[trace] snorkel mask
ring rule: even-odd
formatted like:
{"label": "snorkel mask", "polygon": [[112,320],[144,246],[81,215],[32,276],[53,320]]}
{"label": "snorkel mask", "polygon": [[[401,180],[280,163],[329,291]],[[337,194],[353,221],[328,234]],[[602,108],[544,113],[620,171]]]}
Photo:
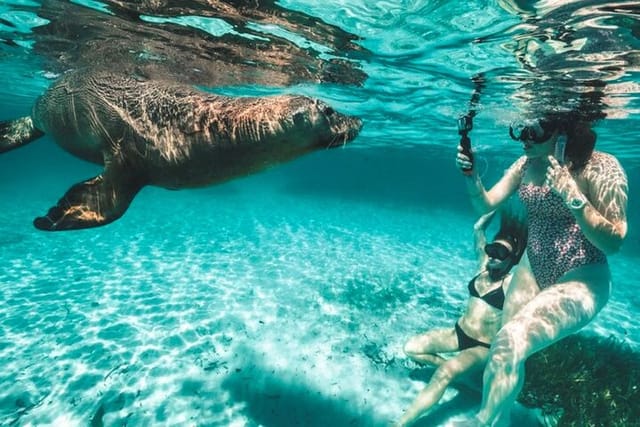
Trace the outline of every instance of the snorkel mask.
{"label": "snorkel mask", "polygon": [[484,248],[485,253],[490,257],[500,261],[504,261],[512,255],[512,250],[500,242],[491,242],[493,243],[486,244]]}
{"label": "snorkel mask", "polygon": [[[516,263],[515,253],[516,243],[513,239],[503,237],[485,245],[484,250],[489,258],[487,265],[487,270],[492,280],[497,280],[506,276],[506,275]],[[507,242],[508,246],[503,242]]]}
{"label": "snorkel mask", "polygon": [[552,128],[551,123],[546,121],[536,119],[534,120],[523,120],[514,122],[510,125],[509,132],[511,139],[518,141],[524,141],[536,144],[544,143],[552,137],[555,129]]}

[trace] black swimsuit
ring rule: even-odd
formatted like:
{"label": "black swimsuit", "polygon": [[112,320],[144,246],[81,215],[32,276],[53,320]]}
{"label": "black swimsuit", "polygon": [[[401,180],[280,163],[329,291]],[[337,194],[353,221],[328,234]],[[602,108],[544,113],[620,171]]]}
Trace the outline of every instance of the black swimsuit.
{"label": "black swimsuit", "polygon": [[504,278],[503,278],[500,286],[490,291],[484,295],[480,296],[475,286],[475,281],[479,275],[478,275],[471,279],[468,285],[468,289],[471,296],[479,298],[483,300],[488,304],[499,310],[503,309],[505,298],[503,287]]}
{"label": "black swimsuit", "polygon": [[477,340],[467,335],[460,327],[458,321],[455,325],[455,330],[458,341],[459,350],[461,351],[470,348],[474,347],[479,346],[490,348],[490,344],[485,343]]}
{"label": "black swimsuit", "polygon": [[[479,274],[469,281],[468,287],[470,295],[481,299],[493,307],[502,310],[505,298],[503,287],[504,277],[500,286],[484,295],[480,296],[475,286],[475,281]],[[489,348],[490,344],[479,341],[471,337],[464,332],[457,321],[455,325],[455,330],[458,340],[459,350],[463,350],[477,346]]]}

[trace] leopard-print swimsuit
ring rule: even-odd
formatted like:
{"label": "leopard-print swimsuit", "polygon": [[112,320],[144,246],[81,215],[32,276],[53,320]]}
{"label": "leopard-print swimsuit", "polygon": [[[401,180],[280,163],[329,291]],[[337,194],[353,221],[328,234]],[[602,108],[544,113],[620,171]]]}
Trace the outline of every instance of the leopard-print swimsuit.
{"label": "leopard-print swimsuit", "polygon": [[597,248],[584,236],[573,215],[560,196],[552,191],[550,187],[522,183],[517,191],[520,198],[526,207],[528,215],[528,231],[527,254],[533,274],[540,288],[543,289],[555,283],[565,273],[577,267],[586,265],[607,263],[606,255]]}

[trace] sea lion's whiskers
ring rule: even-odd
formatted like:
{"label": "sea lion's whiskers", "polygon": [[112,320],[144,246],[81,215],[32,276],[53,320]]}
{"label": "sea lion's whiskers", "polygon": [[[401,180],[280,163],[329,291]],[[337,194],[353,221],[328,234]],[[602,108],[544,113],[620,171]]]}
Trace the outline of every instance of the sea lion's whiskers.
{"label": "sea lion's whiskers", "polygon": [[[340,133],[336,133],[338,134],[333,135],[327,147],[327,148],[331,148],[336,147],[342,145],[343,147],[346,143],[346,138],[340,138],[344,136],[344,134]],[[340,139],[342,139],[344,144],[340,144]]]}

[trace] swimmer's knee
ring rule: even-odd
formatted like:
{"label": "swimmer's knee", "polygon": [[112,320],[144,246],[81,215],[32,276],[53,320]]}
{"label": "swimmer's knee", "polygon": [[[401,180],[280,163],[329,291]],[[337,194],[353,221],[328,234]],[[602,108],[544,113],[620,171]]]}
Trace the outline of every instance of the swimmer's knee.
{"label": "swimmer's knee", "polygon": [[404,345],[403,347],[403,351],[405,355],[411,358],[415,357],[416,355],[420,354],[416,339],[415,338],[410,338]]}
{"label": "swimmer's knee", "polygon": [[487,369],[495,372],[499,371],[508,374],[524,363],[526,355],[523,349],[523,345],[517,340],[522,339],[514,328],[511,328],[507,323],[498,333],[493,341],[489,358]]}
{"label": "swimmer's knee", "polygon": [[403,347],[404,354],[411,358],[425,354],[426,351],[429,346],[429,342],[425,338],[424,336],[418,335],[412,337],[407,340]]}

